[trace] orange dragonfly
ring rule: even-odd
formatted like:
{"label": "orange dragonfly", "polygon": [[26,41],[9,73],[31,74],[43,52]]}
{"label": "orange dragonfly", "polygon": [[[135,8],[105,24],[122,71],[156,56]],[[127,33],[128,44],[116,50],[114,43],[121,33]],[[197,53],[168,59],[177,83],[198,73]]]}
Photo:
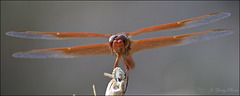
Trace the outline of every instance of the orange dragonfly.
{"label": "orange dragonfly", "polygon": [[234,31],[227,29],[223,29],[201,32],[188,34],[176,36],[156,38],[145,39],[139,40],[130,40],[130,36],[132,36],[144,33],[156,32],[181,29],[190,28],[201,25],[203,25],[214,22],[227,17],[230,16],[230,13],[224,12],[215,13],[194,18],[185,20],[178,22],[160,25],[145,28],[135,31],[127,33],[118,33],[109,35],[107,34],[94,33],[72,32],[61,33],[57,32],[49,32],[27,31],[15,31],[7,32],[6,35],[16,37],[36,39],[54,39],[54,40],[78,38],[95,38],[97,37],[108,38],[108,43],[101,44],[97,44],[81,46],[64,48],[46,49],[33,50],[29,51],[20,52],[13,54],[13,57],[22,58],[70,58],[83,56],[100,55],[112,55],[116,57],[114,68],[118,66],[119,60],[122,60],[125,68],[129,76],[129,69],[133,69],[135,65],[131,55],[137,52],[148,49],[158,48],[183,45],[200,41],[207,40],[214,38],[231,34]]}

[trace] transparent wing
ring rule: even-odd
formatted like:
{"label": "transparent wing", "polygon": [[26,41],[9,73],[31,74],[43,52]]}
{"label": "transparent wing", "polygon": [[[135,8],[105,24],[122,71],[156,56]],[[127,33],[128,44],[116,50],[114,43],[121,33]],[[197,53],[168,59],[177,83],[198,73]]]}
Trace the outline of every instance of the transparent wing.
{"label": "transparent wing", "polygon": [[10,36],[23,38],[38,39],[65,39],[80,38],[94,38],[98,37],[109,38],[110,36],[110,35],[95,33],[91,33],[75,32],[68,32],[64,33],[54,32],[46,32],[30,31],[9,31],[11,32],[7,32],[6,35]]}
{"label": "transparent wing", "polygon": [[20,58],[72,58],[82,56],[100,55],[109,55],[111,54],[109,48],[108,44],[106,43],[104,44],[98,44],[82,46],[75,47],[63,48],[47,49],[43,49],[28,51],[20,52],[13,54],[13,57]]}
{"label": "transparent wing", "polygon": [[214,22],[220,20],[229,16],[230,16],[230,13],[225,12],[221,12],[219,13],[215,13],[211,14],[198,17],[190,19],[185,20],[178,22],[166,24],[154,26],[146,28],[141,29],[133,32],[128,33],[129,36],[133,35],[137,35],[137,34],[153,32],[164,31],[171,30],[182,29],[189,28],[202,25]]}
{"label": "transparent wing", "polygon": [[154,38],[148,39],[138,40],[132,41],[132,49],[131,54],[144,50],[149,49],[160,48],[164,47],[175,46],[184,45],[201,41],[205,40],[209,40],[218,37],[228,35],[233,33],[233,31],[232,30],[224,29],[226,30],[222,29],[224,30],[216,30],[201,32],[189,34],[182,35],[169,37],[158,38]]}

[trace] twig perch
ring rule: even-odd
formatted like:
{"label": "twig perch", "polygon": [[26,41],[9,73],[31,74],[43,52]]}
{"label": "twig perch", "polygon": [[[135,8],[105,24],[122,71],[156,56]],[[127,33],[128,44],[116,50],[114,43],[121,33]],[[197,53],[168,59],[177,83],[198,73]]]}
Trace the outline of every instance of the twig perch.
{"label": "twig perch", "polygon": [[104,75],[110,78],[112,78],[112,79],[108,84],[105,95],[107,96],[112,95],[125,95],[125,90],[126,92],[125,88],[126,90],[126,85],[127,81],[125,77],[125,73],[123,71],[120,67],[116,67],[113,71],[112,74],[106,73],[104,73]]}
{"label": "twig perch", "polygon": [[93,90],[94,96],[96,96],[96,92],[95,85],[93,85]]}

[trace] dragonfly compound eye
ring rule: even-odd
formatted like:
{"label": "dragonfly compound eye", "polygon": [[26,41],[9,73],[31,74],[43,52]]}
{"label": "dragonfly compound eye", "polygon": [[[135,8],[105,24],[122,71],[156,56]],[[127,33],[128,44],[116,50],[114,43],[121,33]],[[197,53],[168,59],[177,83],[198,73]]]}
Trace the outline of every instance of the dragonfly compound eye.
{"label": "dragonfly compound eye", "polygon": [[113,42],[117,36],[118,35],[113,35],[109,38],[109,42]]}
{"label": "dragonfly compound eye", "polygon": [[112,35],[109,39],[109,43],[112,47],[112,44],[116,37],[119,37],[116,35]]}
{"label": "dragonfly compound eye", "polygon": [[129,40],[127,36],[122,34],[121,34],[117,36],[119,37],[117,38],[120,38],[124,43],[124,44],[128,46],[129,41],[128,43]]}

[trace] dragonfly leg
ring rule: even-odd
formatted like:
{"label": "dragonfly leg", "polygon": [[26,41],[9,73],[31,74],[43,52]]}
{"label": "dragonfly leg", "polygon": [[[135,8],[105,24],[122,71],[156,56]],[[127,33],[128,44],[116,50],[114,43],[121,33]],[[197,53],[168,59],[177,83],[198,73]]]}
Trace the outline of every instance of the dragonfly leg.
{"label": "dragonfly leg", "polygon": [[119,55],[117,55],[115,63],[114,68],[118,67],[118,64],[120,59]]}

